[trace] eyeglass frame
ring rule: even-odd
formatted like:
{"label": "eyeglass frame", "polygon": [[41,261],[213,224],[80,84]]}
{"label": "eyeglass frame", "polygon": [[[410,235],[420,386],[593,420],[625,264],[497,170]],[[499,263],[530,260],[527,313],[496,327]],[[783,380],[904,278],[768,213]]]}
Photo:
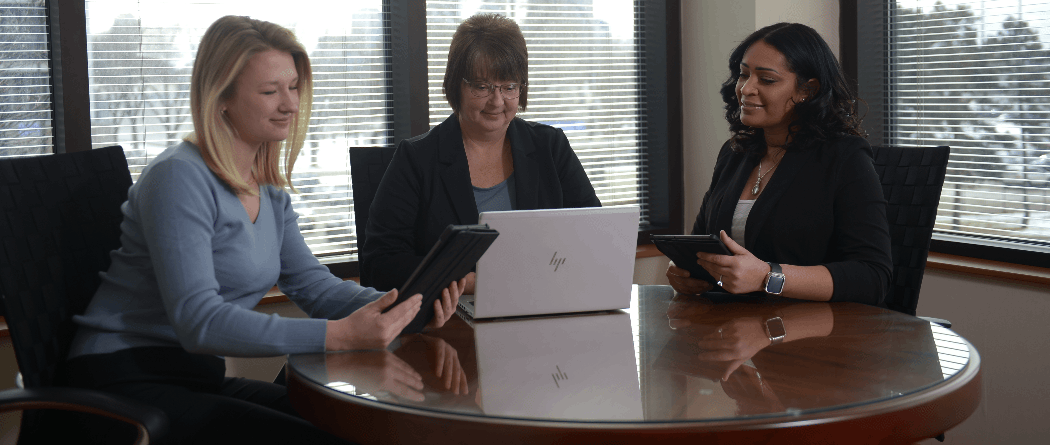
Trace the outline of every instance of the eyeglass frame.
{"label": "eyeglass frame", "polygon": [[[519,98],[523,90],[527,87],[527,83],[511,83],[499,85],[487,82],[474,82],[470,81],[465,78],[462,78],[463,82],[467,84],[469,88],[468,89],[473,96],[479,98],[488,98],[497,87],[500,91],[500,93],[504,100],[514,100]],[[502,87],[516,85],[518,86],[518,95],[512,98],[508,98]],[[490,87],[486,89],[487,93],[483,96],[479,96],[473,91],[474,83],[487,85]]]}

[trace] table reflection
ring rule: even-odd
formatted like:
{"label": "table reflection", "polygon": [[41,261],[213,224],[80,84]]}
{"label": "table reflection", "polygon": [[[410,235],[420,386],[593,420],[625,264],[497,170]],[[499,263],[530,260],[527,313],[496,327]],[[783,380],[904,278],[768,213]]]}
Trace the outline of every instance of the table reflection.
{"label": "table reflection", "polygon": [[[667,337],[653,336],[643,345],[655,358],[642,393],[646,395],[646,419],[712,419],[784,414],[836,408],[893,397],[925,388],[944,379],[941,363],[929,323],[892,313],[879,314],[877,309],[858,305],[847,305],[758,297],[737,297],[715,294],[700,296],[675,295],[665,308]],[[772,317],[781,317],[787,335],[782,343],[771,345],[763,323]],[[657,312],[656,308],[649,308],[650,316]]]}
{"label": "table reflection", "polygon": [[[300,377],[355,398],[448,413],[508,418],[621,422],[704,422],[767,417],[790,419],[874,404],[925,390],[954,376],[974,356],[966,343],[950,331],[916,318],[883,309],[851,303],[819,303],[764,296],[756,297],[707,294],[700,296],[677,295],[667,286],[640,286],[629,311],[468,323],[455,317],[441,330],[399,338],[388,350],[290,356],[289,364]],[[786,333],[784,342],[771,345],[763,324],[771,317],[781,317]]]}
{"label": "table reflection", "polygon": [[614,313],[506,321],[479,322],[474,325],[479,379],[478,402],[483,412],[489,415],[557,419],[590,420],[636,420],[643,417],[637,364],[630,315],[620,311]]}

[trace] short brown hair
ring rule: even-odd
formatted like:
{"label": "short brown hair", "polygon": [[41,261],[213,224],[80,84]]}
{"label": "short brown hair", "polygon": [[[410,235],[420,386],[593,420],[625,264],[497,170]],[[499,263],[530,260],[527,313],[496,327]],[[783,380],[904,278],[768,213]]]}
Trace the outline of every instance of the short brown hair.
{"label": "short brown hair", "polygon": [[517,23],[507,17],[497,14],[476,14],[463,21],[458,27],[451,41],[443,85],[443,91],[450,106],[454,112],[459,112],[463,79],[474,81],[479,76],[488,76],[490,80],[501,79],[512,80],[523,85],[519,98],[519,109],[523,111],[527,108],[528,54],[524,37]]}
{"label": "short brown hair", "polygon": [[[288,53],[292,56],[298,74],[299,110],[291,127],[288,139],[282,142],[268,142],[257,155],[253,169],[259,183],[292,188],[291,173],[296,159],[305,141],[312,106],[312,74],[309,58],[304,47],[290,30],[272,23],[241,16],[225,16],[215,21],[202,37],[193,68],[190,89],[191,113],[195,131],[184,139],[200,147],[203,158],[208,167],[238,194],[256,194],[237,173],[233,163],[233,149],[235,130],[221,111],[222,102],[233,96],[236,78],[254,55],[273,49]],[[282,145],[285,149],[284,172],[280,171],[280,157]]]}

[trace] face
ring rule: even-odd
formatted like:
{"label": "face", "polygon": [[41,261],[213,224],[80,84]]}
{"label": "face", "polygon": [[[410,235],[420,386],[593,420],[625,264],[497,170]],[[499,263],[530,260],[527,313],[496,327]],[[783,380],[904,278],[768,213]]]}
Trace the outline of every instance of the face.
{"label": "face", "polygon": [[299,94],[297,87],[298,74],[291,54],[277,50],[270,50],[254,55],[235,80],[234,95],[223,104],[227,116],[235,129],[238,139],[252,147],[256,147],[267,142],[282,141],[288,137],[289,130],[298,112]]}
{"label": "face", "polygon": [[740,75],[737,80],[736,93],[741,109],[741,123],[754,128],[761,128],[767,131],[787,133],[789,125],[793,118],[793,105],[806,97],[803,90],[798,88],[797,77],[789,68],[786,60],[782,53],[763,41],[758,41],[748,48],[743,57],[740,67]]}
{"label": "face", "polygon": [[[490,92],[487,97],[476,97],[470,91],[470,86],[465,83],[461,85],[459,119],[463,131],[469,134],[501,134],[506,132],[509,125],[516,115],[520,97],[508,100],[504,98],[502,93],[498,89]],[[473,79],[467,78],[473,82],[483,82],[496,85],[503,85],[520,82],[514,80],[500,79],[491,79],[479,77]]]}

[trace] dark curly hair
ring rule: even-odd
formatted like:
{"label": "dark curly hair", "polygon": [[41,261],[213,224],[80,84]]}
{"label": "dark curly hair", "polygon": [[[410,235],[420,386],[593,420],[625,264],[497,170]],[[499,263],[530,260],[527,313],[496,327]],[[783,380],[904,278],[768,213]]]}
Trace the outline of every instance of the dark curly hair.
{"label": "dark curly hair", "polygon": [[722,84],[721,92],[725,105],[725,116],[730,125],[733,148],[739,152],[748,152],[757,157],[765,156],[766,146],[763,130],[745,125],[740,121],[740,106],[735,87],[741,71],[740,65],[747,49],[760,40],[768,44],[784,55],[789,68],[797,75],[798,87],[802,88],[811,78],[819,81],[819,88],[810,95],[806,101],[794,104],[794,119],[790,125],[791,137],[784,149],[790,150],[806,146],[813,142],[822,142],[834,137],[849,135],[866,136],[861,126],[861,119],[857,114],[857,95],[846,79],[839,63],[828,45],[815,30],[803,24],[791,23],[778,23],[763,28],[753,33],[734,49],[729,60],[730,77]]}

